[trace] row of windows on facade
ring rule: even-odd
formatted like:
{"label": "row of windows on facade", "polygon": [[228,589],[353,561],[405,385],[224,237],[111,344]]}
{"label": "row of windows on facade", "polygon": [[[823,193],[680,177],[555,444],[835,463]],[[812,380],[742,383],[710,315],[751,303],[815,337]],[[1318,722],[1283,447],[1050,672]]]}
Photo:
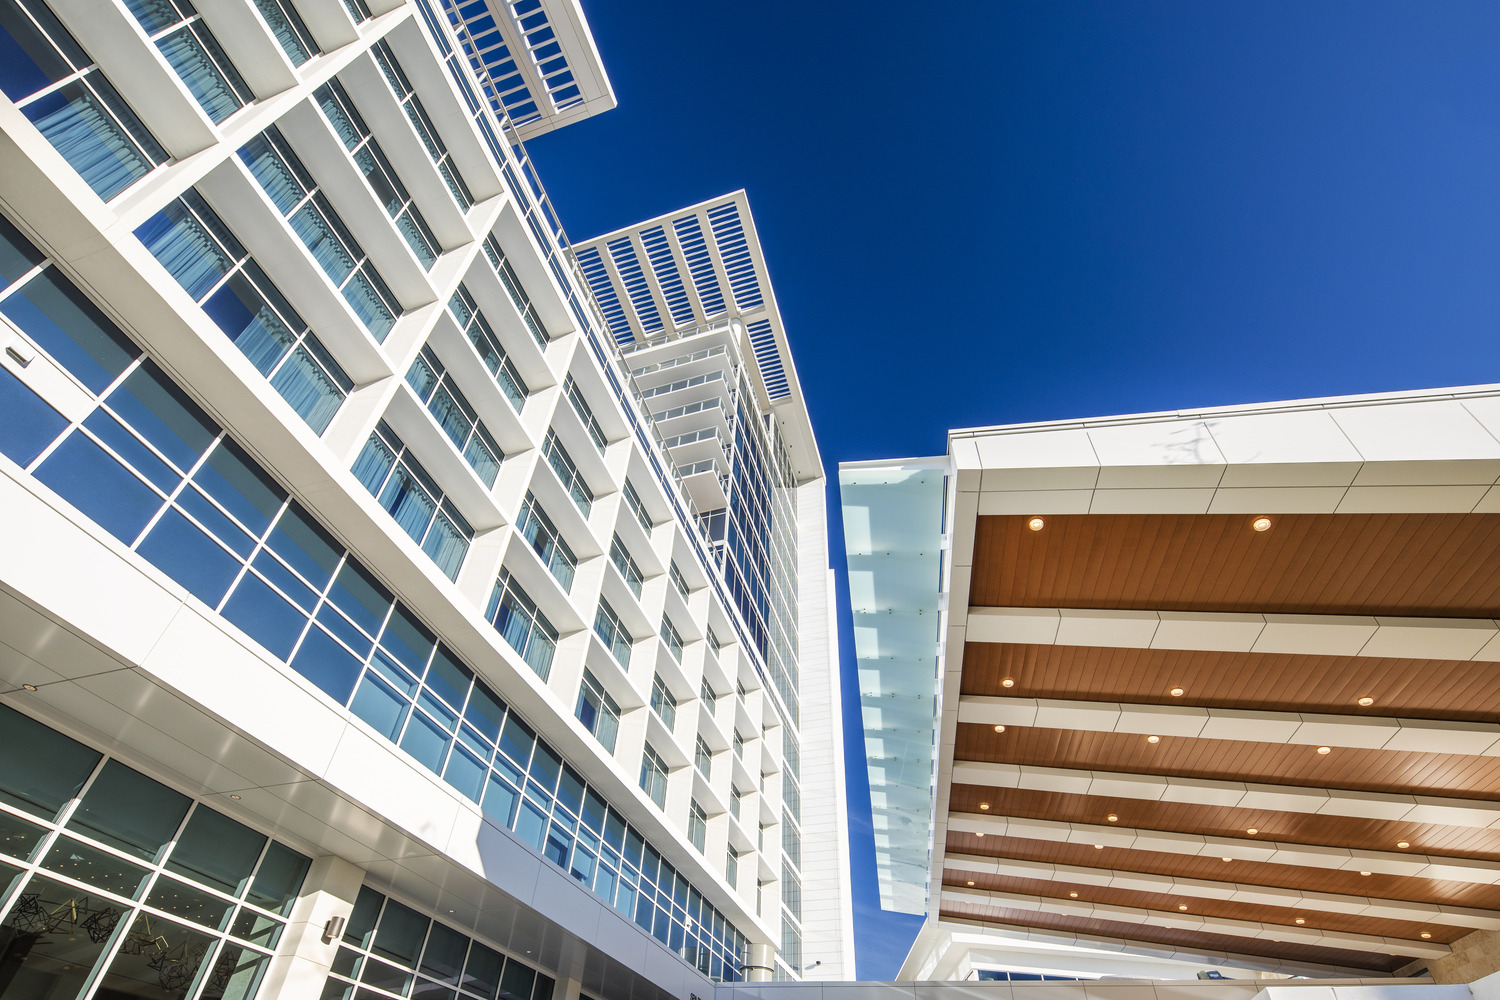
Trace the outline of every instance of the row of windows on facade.
{"label": "row of windows on facade", "polygon": [[[0,48],[0,87],[102,198],[112,198],[168,159],[166,151],[42,0],[4,0]],[[402,311],[399,302],[275,126],[242,148],[241,158],[372,336],[383,341]],[[217,258],[218,267],[246,262],[248,274],[235,283],[239,302],[221,301],[218,318],[234,315],[229,333],[298,410],[319,432],[325,427],[352,383],[321,343],[291,311],[257,266],[244,253],[240,259]],[[201,16],[184,0],[132,0],[126,6],[213,122],[223,122],[255,97]],[[318,90],[315,100],[422,267],[430,268],[441,251],[431,230],[343,87],[335,80]],[[372,50],[377,65],[462,211],[474,200],[389,44],[382,39]],[[257,0],[256,8],[293,66],[300,66],[320,50],[289,0]],[[501,274],[533,334],[545,344],[546,334],[507,263]],[[201,253],[178,253],[172,259],[202,280]],[[360,0],[346,0],[346,9],[357,24],[370,16]],[[591,435],[602,445],[602,434],[591,414],[584,418]],[[502,268],[489,239],[485,252]],[[441,32],[431,25],[443,49],[449,48]],[[584,486],[574,498],[589,503]],[[581,398],[568,391],[576,408]]]}
{"label": "row of windows on facade", "polygon": [[[9,419],[0,429],[0,450],[117,538],[476,803],[483,810],[675,949],[700,948],[703,966],[729,976],[745,940],[684,881],[678,907],[674,871],[466,667],[400,602],[62,275],[5,223],[0,228],[0,280],[20,286],[0,302],[0,310],[98,398],[87,417],[69,422],[9,372],[0,368],[0,404]],[[501,635],[545,680],[556,635],[517,583],[503,573],[494,588],[487,616]],[[686,921],[688,895],[700,915]]]}
{"label": "row of windows on facade", "polygon": [[12,709],[0,706],[0,965],[9,971],[0,981],[0,1000],[78,995],[91,980],[110,996],[122,998],[194,997],[200,1000],[250,1000],[256,993],[310,865],[308,857]]}
{"label": "row of windows on facade", "polygon": [[[0,990],[0,1000],[69,995],[93,974],[111,997],[253,1000],[310,865],[309,858],[15,711],[0,706],[0,928],[13,932],[0,952],[27,949]],[[344,998],[358,987],[426,1000],[549,1000],[554,982],[520,962],[365,886],[348,921],[324,998]]]}
{"label": "row of windows on facade", "polygon": [[[235,290],[239,302],[220,301],[216,319],[312,425],[322,430],[351,386],[343,372],[301,320],[283,321],[294,312],[200,198],[188,197],[143,228],[142,237],[188,289],[206,298],[235,265],[246,265]],[[400,311],[393,295],[274,125],[241,150],[242,160],[374,337],[383,340]],[[399,522],[452,577],[472,532],[446,501],[420,485],[433,485],[431,478],[391,454],[379,455],[378,434],[366,451],[376,469],[383,458],[390,468],[372,486]],[[437,253],[431,231],[337,79],[315,94],[325,116],[423,266],[430,267]],[[144,26],[157,30],[162,45],[208,53],[208,62],[190,62],[202,74],[183,77],[219,122],[237,109],[224,90],[236,90],[238,76],[194,11],[163,6],[131,8]],[[19,96],[26,80],[37,84],[47,72],[70,68],[58,56],[69,56],[72,70],[108,91],[108,86],[50,12],[39,5],[24,12],[16,8],[7,23],[12,47],[47,56],[23,61],[8,81]],[[388,44],[380,42],[374,58],[462,209],[473,201]],[[479,475],[492,483],[500,452],[482,425],[463,428],[439,419]],[[484,248],[534,336],[545,346],[546,336],[510,265],[502,259],[491,235]],[[584,511],[593,498],[554,434],[548,440],[547,457]],[[262,11],[285,46],[301,45],[307,39],[293,8],[276,15],[267,5]],[[564,390],[597,446],[604,446],[603,433],[569,376]],[[473,412],[453,391],[428,395],[429,408]],[[182,240],[181,226],[168,234],[165,222],[191,219],[197,240]],[[97,169],[102,161],[97,150],[80,152],[70,160]],[[664,620],[662,634],[674,654],[681,653],[674,626]],[[513,386],[519,379],[501,357],[494,373]],[[85,99],[63,109],[69,116],[100,105]],[[627,483],[627,500],[645,523],[644,510]],[[129,121],[140,125],[117,95],[106,107],[123,109]],[[298,65],[308,57],[306,46],[289,54]],[[673,583],[685,590],[674,564]],[[189,62],[173,61],[181,74]],[[422,376],[414,366],[412,382]]]}
{"label": "row of windows on facade", "polygon": [[[141,229],[142,239],[317,430],[325,427],[352,383],[304,323],[277,321],[295,313],[199,195],[191,192]],[[389,296],[348,233],[274,125],[241,150],[241,155],[277,207],[290,218],[295,229],[377,338],[390,330]],[[456,576],[473,531],[417,461],[406,454],[388,426],[372,435],[355,471],[396,520],[451,578]],[[426,347],[408,374],[408,380],[479,477],[491,486],[503,454],[457,387],[443,381],[441,361]],[[525,386],[462,284],[449,305],[513,404],[525,398]],[[337,80],[318,90],[319,103],[350,151],[374,173],[394,174]],[[585,514],[593,499],[576,466],[553,432],[543,446],[549,462]],[[490,235],[484,249],[523,313],[540,344],[546,340],[515,274]],[[563,390],[598,448],[606,444],[600,425],[569,374]],[[573,569],[565,545],[540,553],[566,589]],[[394,89],[409,96],[409,86],[387,48],[376,54]],[[388,203],[396,216],[414,208],[396,180]],[[669,649],[680,658],[682,641],[671,621],[663,620],[661,634]],[[626,484],[626,500],[644,524],[648,520],[633,488]],[[686,597],[687,584],[675,564],[669,567],[673,584]],[[620,630],[609,628],[613,648],[620,649]],[[407,233],[427,231],[418,216]],[[543,528],[544,513],[527,524]],[[626,580],[638,592],[639,574]],[[601,610],[605,627],[614,612]],[[542,532],[533,532],[528,540],[536,544]]]}

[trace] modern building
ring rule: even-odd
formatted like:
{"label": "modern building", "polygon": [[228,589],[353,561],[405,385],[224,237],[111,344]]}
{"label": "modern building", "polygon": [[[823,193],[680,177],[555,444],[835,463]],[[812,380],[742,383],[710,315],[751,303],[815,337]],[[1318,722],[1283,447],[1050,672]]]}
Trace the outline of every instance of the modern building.
{"label": "modern building", "polygon": [[0,999],[307,1000],[708,997],[717,983],[853,974],[835,637],[821,464],[745,195],[735,194],[571,249],[520,141],[613,106],[609,82],[576,0],[0,0],[0,507],[9,530],[0,546]]}
{"label": "modern building", "polygon": [[842,465],[839,476],[883,905],[927,916],[900,979],[1187,978],[1198,976],[1413,977],[1427,982],[1469,984],[1500,969],[1500,820],[1495,770],[1500,734],[1500,386],[1483,386],[952,431],[940,458]]}

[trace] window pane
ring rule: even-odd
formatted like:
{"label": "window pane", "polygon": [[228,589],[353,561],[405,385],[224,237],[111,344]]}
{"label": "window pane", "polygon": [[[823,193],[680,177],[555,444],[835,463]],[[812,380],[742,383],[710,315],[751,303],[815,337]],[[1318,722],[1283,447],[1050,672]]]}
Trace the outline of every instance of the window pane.
{"label": "window pane", "polygon": [[466,950],[469,942],[467,937],[441,924],[433,923],[420,967],[420,972],[450,984],[457,984],[463,968]]}
{"label": "window pane", "polygon": [[163,502],[160,497],[85,436],[75,431],[36,470],[35,476],[66,499],[87,516],[127,544],[131,543]]}
{"label": "window pane", "polygon": [[37,874],[25,885],[0,929],[0,939],[7,943],[0,947],[0,962],[12,976],[7,983],[6,997],[72,997],[79,994],[120,923],[121,911],[108,903],[87,898],[86,893]]}
{"label": "window pane", "polygon": [[211,608],[216,608],[241,568],[241,563],[175,510],[168,509],[136,550],[143,556]]}
{"label": "window pane", "polygon": [[222,814],[200,805],[193,814],[171,855],[167,867],[227,893],[238,896],[248,880],[267,838]]}
{"label": "window pane", "polygon": [[268,848],[246,899],[250,902],[263,908],[282,915],[288,913],[299,892],[311,862],[307,857],[278,842],[273,841]]}
{"label": "window pane", "polygon": [[34,341],[94,392],[102,392],[141,351],[55,267],[48,267],[0,305],[0,310]]}
{"label": "window pane", "polygon": [[0,4],[0,90],[13,101],[18,102],[72,73],[74,69],[25,15],[16,3],[8,1]]}
{"label": "window pane", "polygon": [[136,998],[143,1000],[158,1000],[164,996],[186,996],[196,982],[213,939],[208,934],[185,925],[141,913],[134,920],[124,942],[102,977],[98,995],[117,1000]]}
{"label": "window pane", "polygon": [[186,26],[172,34],[158,40],[158,46],[167,60],[204,110],[215,124],[221,123],[242,106],[243,102],[210,55],[211,51],[219,64],[229,69],[227,58],[209,33],[199,25]]}
{"label": "window pane", "polygon": [[150,860],[156,860],[181,823],[191,802],[187,797],[114,760],[110,760],[88,790],[68,825],[109,845]]}
{"label": "window pane", "polygon": [[[290,665],[301,674],[316,685],[340,705],[347,704],[362,666],[360,662],[319,628],[311,628]],[[376,726],[356,705],[355,711]],[[366,639],[366,651],[370,647]]]}
{"label": "window pane", "polygon": [[174,917],[217,930],[224,930],[234,903],[166,875],[158,878],[146,900],[147,905],[166,911]]}
{"label": "window pane", "polygon": [[113,855],[70,837],[58,837],[43,862],[44,868],[80,882],[91,887],[109,891],[128,898],[136,898],[150,873],[145,867],[129,863]]}
{"label": "window pane", "polygon": [[286,493],[269,475],[234,442],[226,438],[215,449],[206,462],[193,476],[194,481],[256,535],[263,533],[286,498]]}
{"label": "window pane", "polygon": [[247,1000],[254,995],[270,957],[249,950],[231,942],[225,942],[220,950],[198,1000]]}
{"label": "window pane", "polygon": [[377,954],[414,967],[428,927],[428,918],[407,907],[389,899],[380,921],[372,951]]}
{"label": "window pane", "polygon": [[6,706],[0,705],[0,801],[51,818],[68,801],[76,795],[101,758],[99,753]]}
{"label": "window pane", "polygon": [[283,660],[289,657],[306,623],[306,616],[256,577],[247,573],[237,586],[220,613],[228,620],[239,627],[274,655]]}

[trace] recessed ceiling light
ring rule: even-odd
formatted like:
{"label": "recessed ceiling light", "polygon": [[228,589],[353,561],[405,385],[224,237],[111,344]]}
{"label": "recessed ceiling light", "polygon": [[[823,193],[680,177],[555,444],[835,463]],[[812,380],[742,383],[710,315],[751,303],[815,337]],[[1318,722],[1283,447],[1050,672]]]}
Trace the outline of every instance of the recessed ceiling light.
{"label": "recessed ceiling light", "polygon": [[1421,939],[1430,939],[1432,936],[1430,932],[1425,932],[1425,931],[1420,934]]}
{"label": "recessed ceiling light", "polygon": [[1316,749],[1316,752],[1320,755],[1326,755],[1331,753],[1331,748],[1327,746],[1321,746]]}
{"label": "recessed ceiling light", "polygon": [[982,810],[987,810],[990,808],[990,804],[986,802],[980,804],[979,808]]}
{"label": "recessed ceiling light", "polygon": [[1185,911],[1189,908],[1187,904],[1179,904],[1178,909],[1181,911]]}
{"label": "recessed ceiling light", "polygon": [[1179,687],[1174,687],[1170,689],[1169,694],[1174,697],[1179,697],[1183,696],[1185,692],[1183,688]]}
{"label": "recessed ceiling light", "polygon": [[1028,528],[1033,531],[1041,531],[1045,524],[1043,517],[1035,516],[1029,519],[1027,523]]}
{"label": "recessed ceiling light", "polygon": [[38,690],[37,686],[29,683],[23,683],[22,688],[26,691],[31,692],[35,692]]}
{"label": "recessed ceiling light", "polygon": [[982,838],[986,835],[982,832],[978,832],[974,835],[978,838]]}
{"label": "recessed ceiling light", "polygon": [[1357,704],[1362,707],[1371,707],[1374,703],[1374,698],[1369,696],[1362,696],[1357,700]]}
{"label": "recessed ceiling light", "polygon": [[1003,733],[1006,731],[1006,727],[1002,724],[998,724],[993,727],[995,733]]}
{"label": "recessed ceiling light", "polygon": [[1117,822],[1119,817],[1115,814],[1108,814],[1107,819],[1108,822]]}
{"label": "recessed ceiling light", "polygon": [[241,800],[241,795],[237,794],[232,794],[228,797],[233,800]]}
{"label": "recessed ceiling light", "polygon": [[1373,873],[1369,871],[1361,871],[1359,874],[1362,876],[1369,876]]}
{"label": "recessed ceiling light", "polygon": [[1404,850],[1410,847],[1410,843],[1406,841],[1401,841],[1397,843],[1397,847]]}
{"label": "recessed ceiling light", "polygon": [[1147,737],[1147,742],[1150,744],[1158,744],[1160,741],[1160,737],[1156,735],[1151,735]]}
{"label": "recessed ceiling light", "polygon": [[1069,893],[1070,898],[1078,898],[1078,894],[1075,890]]}
{"label": "recessed ceiling light", "polygon": [[1002,687],[1007,688],[1013,687],[1015,683],[1014,679],[1008,677],[1003,679],[1001,683]]}
{"label": "recessed ceiling light", "polygon": [[1095,844],[1094,847],[1097,851],[1103,849],[1104,845],[1102,844]]}
{"label": "recessed ceiling light", "polygon": [[1305,919],[1300,917],[1295,919],[1295,923],[1299,925],[1305,924]]}
{"label": "recessed ceiling light", "polygon": [[1264,532],[1269,530],[1272,526],[1272,518],[1265,516],[1258,516],[1251,521],[1251,526],[1254,531],[1259,532]]}
{"label": "recessed ceiling light", "polygon": [[1246,830],[1247,834],[1252,835],[1258,834],[1258,828],[1251,827]]}
{"label": "recessed ceiling light", "polygon": [[974,880],[969,880],[965,883],[969,886],[973,886],[976,884]]}

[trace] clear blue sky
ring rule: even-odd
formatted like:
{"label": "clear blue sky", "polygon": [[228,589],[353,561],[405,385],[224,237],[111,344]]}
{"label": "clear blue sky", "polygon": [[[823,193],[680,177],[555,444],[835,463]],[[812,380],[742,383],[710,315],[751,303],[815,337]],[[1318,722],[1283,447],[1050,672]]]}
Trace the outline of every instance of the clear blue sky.
{"label": "clear blue sky", "polygon": [[[1500,380],[1500,3],[1486,2],[1100,2],[976,0],[970,3],[815,2],[776,6],[696,0],[584,1],[621,106],[529,144],[565,226],[582,239],[742,187],[747,189],[831,483],[839,461],[942,453],[951,427]],[[891,977],[916,923],[878,914],[856,699],[846,706],[860,976]],[[836,493],[832,492],[834,565],[844,572]]]}

